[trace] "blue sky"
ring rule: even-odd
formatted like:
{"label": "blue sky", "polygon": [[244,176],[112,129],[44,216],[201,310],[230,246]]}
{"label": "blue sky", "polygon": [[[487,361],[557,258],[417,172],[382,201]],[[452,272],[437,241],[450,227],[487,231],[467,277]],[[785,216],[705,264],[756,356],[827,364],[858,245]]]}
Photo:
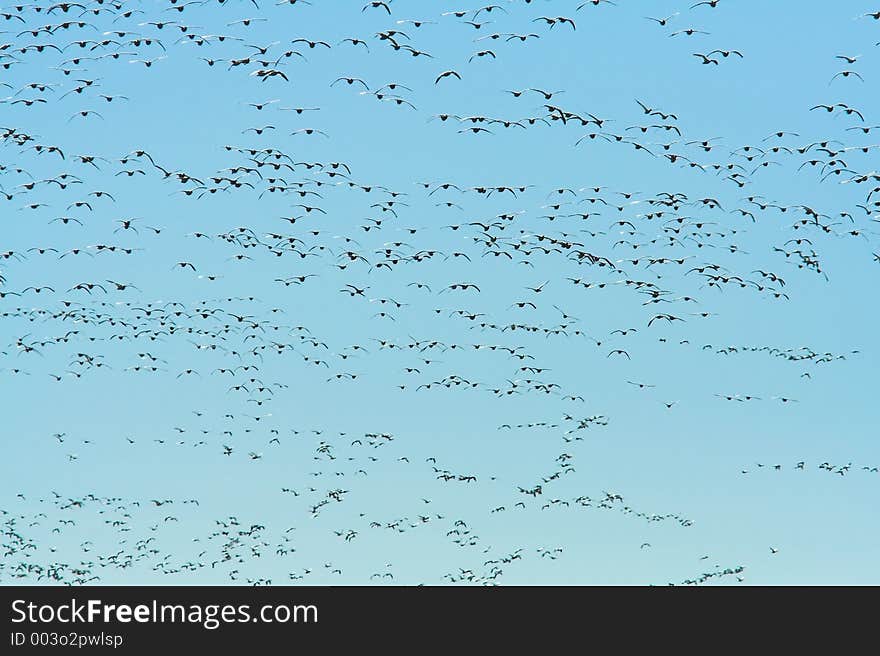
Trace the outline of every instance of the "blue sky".
{"label": "blue sky", "polygon": [[[0,248],[27,256],[0,260],[5,292],[50,285],[56,292],[0,299],[4,454],[0,478],[7,528],[37,544],[34,554],[6,556],[0,580],[8,583],[20,561],[77,564],[119,552],[144,555],[128,568],[84,566],[103,583],[218,583],[262,580],[322,583],[369,583],[390,570],[398,583],[443,583],[467,569],[487,577],[487,561],[524,549],[495,582],[663,584],[739,566],[745,584],[876,583],[878,454],[875,406],[877,218],[860,209],[871,184],[842,184],[803,162],[826,154],[771,153],[748,164],[735,149],[839,140],[846,146],[873,145],[880,130],[862,135],[846,128],[874,125],[879,28],[862,3],[720,2],[717,7],[625,2],[575,10],[579,2],[501,2],[479,30],[444,12],[461,8],[447,3],[394,0],[391,14],[356,3],[191,5],[180,14],[150,2],[128,20],[98,15],[92,28],[31,37],[18,20],[4,21],[1,42],[66,44],[117,29],[158,37],[167,48],[122,46],[120,58],[81,62],[69,77],[53,68],[80,48],[26,52],[4,75],[3,125],[64,149],[66,160],[9,143],[2,150],[2,190],[68,172],[84,179],[81,185],[42,184],[3,203],[6,230]],[[224,168],[254,164],[228,146],[279,149],[296,161],[326,164],[276,174],[323,197],[262,192],[270,183],[247,177],[256,187],[187,198],[144,159],[119,162],[130,150],[143,149],[163,168],[206,180]],[[458,133],[473,124],[429,119],[439,114],[515,119],[548,116],[545,103],[606,120],[602,132],[628,135],[657,155],[673,151],[704,165],[740,163],[748,185],[598,138],[574,144],[597,127],[549,121],[522,128],[490,125],[491,134]],[[616,261],[641,256],[687,258],[686,265],[619,263],[620,272],[575,264],[563,255],[530,256],[533,266],[485,254],[477,226],[509,212],[517,217],[494,235],[506,244],[551,235]],[[65,300],[87,304],[85,311],[155,328],[136,308],[151,302],[217,309],[267,322],[246,339],[234,319],[175,318],[179,334],[114,341],[131,327],[19,311],[60,312]],[[208,65],[198,57],[231,60],[275,42],[265,59],[276,60],[298,37],[328,42],[280,64],[289,80],[258,81],[251,66]],[[713,262],[754,281],[757,268],[783,277],[788,300],[732,284],[713,289],[688,269]],[[275,255],[216,237],[239,228],[300,238],[319,256]],[[242,563],[210,565],[223,550],[211,532],[228,516],[265,527],[241,539]],[[565,337],[488,329],[451,312],[484,313],[486,323],[558,327],[564,315],[577,317]],[[674,245],[659,241],[634,249],[614,242],[655,240],[674,215],[708,236]],[[718,199],[724,211],[687,203],[657,219],[647,201],[664,192]],[[800,236],[811,240],[827,279],[773,250]],[[757,210],[749,195],[783,206],[807,205],[841,225],[792,229],[802,210]],[[533,377],[562,391],[495,395],[488,390],[528,377],[521,365],[548,369]],[[178,20],[198,34],[237,36],[243,41],[174,44],[181,32],[139,23]],[[647,305],[626,279],[644,281],[699,302]],[[32,247],[79,248],[110,243],[139,251],[64,257],[26,252]],[[376,269],[383,247],[406,251],[435,250],[447,255]],[[428,192],[416,183],[530,187],[518,193]],[[626,127],[669,122],[644,115],[635,99],[675,116],[683,136]],[[372,91],[392,82],[414,108],[377,99],[339,77],[361,77]],[[249,364],[273,394],[229,391],[252,375],[213,370]],[[857,173],[876,171],[877,149],[840,154]],[[399,29],[425,57],[394,50],[374,34]],[[521,494],[558,470],[563,453],[575,471],[545,484],[541,498]],[[480,383],[475,389],[415,388],[451,375]],[[105,366],[70,377],[77,352],[102,357]],[[330,162],[344,162],[364,193],[326,175]],[[67,291],[80,282],[135,284],[127,291]],[[862,112],[866,121],[810,107],[841,102]],[[57,337],[77,329],[71,341],[23,353],[19,346]],[[162,360],[156,373],[130,371],[144,351]],[[478,477],[476,483],[438,481],[432,467]],[[692,55],[716,49],[742,51],[707,66]],[[292,345],[282,353],[245,354],[266,339]],[[28,82],[59,84],[31,107],[12,100],[41,96]],[[532,22],[540,16],[573,16],[578,29]],[[372,205],[392,199],[377,186],[399,192],[396,218]],[[334,489],[349,490],[313,517],[308,509]],[[455,545],[455,520],[466,521],[474,546]],[[466,347],[423,351],[405,346],[424,339]],[[28,28],[70,18],[22,12]],[[528,41],[474,40],[495,33],[539,34]],[[116,199],[90,197],[94,212],[67,206],[99,189]],[[51,490],[66,499],[109,498],[62,510]],[[579,419],[607,417],[605,424],[566,434]],[[556,93],[551,100],[506,92],[530,87]],[[795,362],[777,354],[806,348],[818,356]],[[225,338],[183,332],[233,325]],[[472,344],[520,348],[528,361]],[[78,79],[95,80],[94,87],[60,98]],[[274,280],[309,273],[317,276],[287,288]],[[348,283],[368,288],[363,299],[338,292]],[[336,268],[347,249],[369,260]],[[683,142],[718,137],[710,153]],[[477,283],[481,291],[439,290],[461,281]],[[99,169],[75,161],[73,154],[97,155]],[[646,322],[667,310],[684,322]],[[639,235],[620,235],[619,220],[631,221]],[[363,433],[392,433],[373,448]],[[588,220],[546,216],[596,211]],[[609,284],[584,290],[566,278]],[[598,186],[610,206],[588,202]],[[597,509],[606,491],[624,498]],[[664,27],[646,19],[679,13]],[[864,78],[834,78],[840,70],[856,70]],[[328,347],[308,345],[299,326]],[[129,60],[164,56],[148,68]],[[228,24],[247,17],[268,18],[246,26]],[[152,536],[155,554],[134,546]],[[49,222],[69,214],[85,225]],[[296,553],[275,552],[286,537]],[[710,33],[669,36],[688,27]],[[763,142],[777,130],[798,134]],[[139,233],[117,228],[130,217]],[[378,297],[408,304],[390,310]],[[718,394],[761,399],[726,402]],[[556,427],[498,428],[543,422]],[[433,82],[446,69],[462,76]],[[862,56],[851,66],[835,55]],[[467,59],[487,47],[497,55]],[[363,38],[370,50],[341,40]],[[242,131],[274,125],[260,136]],[[326,380],[343,371],[355,380]],[[306,215],[298,203],[323,208]],[[378,338],[404,347],[381,349]],[[756,222],[732,211],[753,210]]]}

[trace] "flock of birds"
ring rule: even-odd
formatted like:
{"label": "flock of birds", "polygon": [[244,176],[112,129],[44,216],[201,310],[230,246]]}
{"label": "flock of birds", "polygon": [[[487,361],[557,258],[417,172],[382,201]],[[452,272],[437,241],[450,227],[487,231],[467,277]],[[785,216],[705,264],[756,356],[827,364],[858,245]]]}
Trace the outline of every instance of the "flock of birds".
{"label": "flock of birds", "polygon": [[[438,10],[435,4],[387,0],[353,4],[283,0],[267,8],[260,2],[92,0],[6,6],[0,13],[0,140],[0,204],[15,246],[0,246],[0,380],[9,399],[16,389],[40,389],[27,413],[48,416],[58,429],[33,439],[72,473],[69,493],[34,469],[30,488],[5,497],[0,508],[0,581],[63,583],[224,580],[243,583],[396,582],[393,548],[360,556],[357,547],[377,534],[407,534],[425,549],[454,555],[422,564],[419,582],[500,584],[526,560],[536,569],[570,556],[567,547],[529,529],[539,512],[562,524],[589,510],[682,532],[698,523],[688,511],[654,509],[649,501],[597,487],[575,467],[580,453],[616,421],[594,403],[596,385],[635,395],[632,407],[673,414],[692,404],[719,409],[724,403],[798,406],[797,389],[766,393],[713,382],[698,399],[674,399],[661,379],[641,380],[640,360],[743,357],[794,370],[797,386],[861,356],[859,345],[839,352],[805,346],[709,343],[700,331],[726,318],[714,309],[732,297],[759,314],[791,302],[798,280],[829,285],[823,250],[844,241],[854,257],[880,263],[874,224],[880,221],[880,178],[873,108],[843,103],[848,85],[873,84],[859,54],[829,54],[842,68],[816,87],[828,100],[801,111],[827,122],[827,132],[810,136],[770,126],[759,141],[740,143],[689,129],[687,104],[658,107],[646,97],[617,99],[620,114],[604,115],[570,89],[543,88],[540,67],[526,74],[523,88],[470,89],[516,110],[508,115],[456,112],[442,100],[485,66],[504,66],[505,52],[565,38],[575,47],[589,39],[593,11],[611,15],[624,1],[575,2],[510,1],[462,10]],[[663,190],[641,177],[628,188],[604,187],[597,156],[575,172],[582,184],[420,177],[416,158],[433,156],[426,148],[394,171],[353,162],[355,144],[335,137],[356,99],[367,99],[392,127],[398,111],[417,115],[436,139],[486,150],[543,131],[564,137],[572,150],[665,170]],[[169,498],[158,479],[151,495],[99,492],[102,449],[121,449],[125,468],[182,460],[199,484],[240,471],[221,488],[271,481],[272,494],[250,504],[249,516],[217,512],[216,489]],[[109,119],[162,103],[169,121],[191,110],[184,89],[197,78],[222,88],[250,123],[212,128],[210,153],[193,155],[133,124],[127,134],[104,134]],[[424,432],[447,442],[443,421],[467,406],[476,432],[527,439],[536,453],[526,478],[469,454],[463,441],[446,447],[398,432],[393,418],[362,417],[362,395],[423,413]],[[731,0],[707,0],[666,15],[640,18],[669,43],[700,43],[683,63],[723,69],[749,57],[747,45],[714,43],[711,24],[736,8]],[[113,427],[117,412],[147,400],[154,425],[117,431],[50,416],[79,387]],[[811,462],[733,464],[733,473],[821,471],[841,476],[878,475],[876,462]],[[833,187],[848,200],[780,199],[773,192],[774,175],[809,175],[815,191]],[[676,584],[746,580],[747,563],[697,563]],[[469,49],[452,62],[421,41],[430,31],[465,34]],[[362,72],[377,55],[407,66],[378,83]],[[314,60],[339,51],[350,67],[316,80]],[[310,18],[323,10],[348,37],[308,32]],[[322,86],[342,110],[312,101],[301,89],[307,79]],[[524,543],[484,523],[512,515]],[[298,555],[303,540],[329,546],[308,562]],[[336,412],[309,411],[316,395],[332,400]],[[385,500],[383,482],[394,474],[405,481]],[[283,508],[284,524],[262,519],[265,508]],[[543,417],[523,420],[516,407],[546,409]],[[856,17],[880,27],[880,11]],[[660,536],[633,546],[650,552]],[[363,579],[348,572],[372,562]],[[527,150],[521,179],[530,179]]]}

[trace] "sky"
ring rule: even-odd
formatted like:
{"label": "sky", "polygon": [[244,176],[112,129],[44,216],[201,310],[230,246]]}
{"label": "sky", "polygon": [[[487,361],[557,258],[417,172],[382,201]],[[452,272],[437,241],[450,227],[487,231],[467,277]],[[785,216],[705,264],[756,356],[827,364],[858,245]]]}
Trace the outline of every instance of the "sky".
{"label": "sky", "polygon": [[[504,9],[396,0],[386,10],[348,1],[281,4],[231,1],[221,4],[145,2],[82,17],[90,25],[36,35],[19,31],[75,19],[78,11],[2,10],[24,18],[4,20],[2,126],[2,252],[0,297],[0,506],[5,533],[0,583],[59,582],[39,575],[54,567],[64,581],[114,584],[335,583],[668,584],[702,579],[705,584],[876,584],[878,552],[877,342],[878,196],[851,178],[877,169],[877,150],[834,151],[878,143],[878,133],[847,129],[875,125],[880,28],[867,3],[719,2],[716,8],[671,2],[498,2]],[[616,262],[618,270],[576,263],[562,252],[522,256],[514,241],[546,246],[549,235]],[[158,166],[203,180],[222,174],[253,185],[212,193],[164,174],[134,150],[145,150]],[[276,148],[293,167],[248,174],[227,169],[257,165],[237,148]],[[693,268],[709,263],[784,295],[732,283],[710,286]],[[227,61],[256,53],[264,48],[283,74],[260,81],[255,63],[230,67]],[[828,140],[830,152],[768,152],[747,162],[740,148],[801,147]],[[523,127],[438,119],[439,114],[541,120]],[[247,246],[242,233],[271,246],[290,236],[300,240],[294,252]],[[669,302],[653,304],[628,281],[651,281]],[[83,184],[18,186],[64,173],[78,176]],[[797,249],[816,251],[822,272],[797,266]],[[404,31],[396,40],[430,56],[393,49],[377,32]],[[673,218],[703,236],[668,241]],[[528,187],[488,195],[442,185]],[[674,209],[646,202],[664,193],[688,196]],[[394,83],[383,101],[339,77],[359,77],[372,92]],[[739,164],[743,188],[709,166]],[[602,123],[561,122],[547,104]],[[847,172],[822,179],[822,163],[843,158]],[[477,387],[418,387],[456,375]],[[177,21],[191,34],[214,35],[199,46],[174,26],[148,22]],[[741,51],[709,65],[692,53]],[[810,107],[838,103],[860,111],[859,117]],[[800,205],[822,214],[819,224],[794,226],[804,215]],[[159,359],[157,373],[130,369],[148,362],[140,352]],[[28,148],[35,144],[60,145],[66,158]],[[544,24],[539,17],[573,17],[577,26]],[[490,255],[486,233],[512,257]],[[637,100],[676,119],[646,116]],[[65,59],[116,52],[120,56],[63,63]],[[76,290],[79,283],[101,283],[108,292]],[[130,255],[93,248],[102,244],[134,249]],[[492,34],[538,34],[522,43]],[[645,256],[687,259],[647,266]],[[363,297],[340,292],[348,283],[366,289]],[[647,324],[663,311],[683,320]],[[537,332],[499,329],[512,324],[539,326]],[[126,44],[137,33],[163,42]],[[388,266],[386,247],[407,255]],[[20,51],[43,42],[64,50]],[[525,379],[558,385],[546,394]],[[712,139],[711,152],[684,142]],[[74,40],[119,40],[80,48]],[[786,284],[761,279],[756,271],[772,272]],[[276,280],[313,274],[301,285]],[[477,481],[437,479],[442,471]],[[268,192],[274,175],[287,192]],[[473,282],[480,291],[443,288]]]}

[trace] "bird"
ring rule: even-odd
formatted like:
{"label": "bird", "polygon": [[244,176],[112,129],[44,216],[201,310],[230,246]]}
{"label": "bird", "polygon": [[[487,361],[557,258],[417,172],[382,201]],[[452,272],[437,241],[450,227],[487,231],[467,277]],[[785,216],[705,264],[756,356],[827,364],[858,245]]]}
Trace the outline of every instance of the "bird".
{"label": "bird", "polygon": [[714,59],[707,55],[702,53],[693,53],[693,57],[694,56],[702,59],[701,63],[705,65],[709,64],[713,64],[718,65],[719,61],[716,59]]}
{"label": "bird", "polygon": [[679,15],[677,12],[669,16],[661,18],[649,17],[645,17],[645,19],[653,21],[657,23],[662,27],[665,27],[671,19],[672,20],[675,16]]}
{"label": "bird", "polygon": [[835,74],[829,81],[829,86],[836,78],[840,77],[847,78],[852,76],[864,82],[864,78],[857,72],[852,70],[843,70]]}
{"label": "bird", "polygon": [[460,80],[462,79],[460,74],[453,70],[446,70],[438,75],[435,80],[435,85],[439,83],[443,79],[451,77],[454,77]]}

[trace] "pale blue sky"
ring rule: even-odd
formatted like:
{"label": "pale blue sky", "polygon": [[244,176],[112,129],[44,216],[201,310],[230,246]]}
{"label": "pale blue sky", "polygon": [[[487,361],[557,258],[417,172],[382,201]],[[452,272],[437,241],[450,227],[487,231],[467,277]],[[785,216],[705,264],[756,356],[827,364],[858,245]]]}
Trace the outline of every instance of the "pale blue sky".
{"label": "pale blue sky", "polygon": [[[6,292],[49,284],[56,294],[2,298],[0,312],[37,308],[59,312],[62,300],[90,301],[75,285],[117,279],[140,289],[94,295],[91,301],[203,303],[287,326],[306,326],[328,349],[301,344],[290,331],[266,335],[330,362],[330,369],[305,363],[295,353],[249,358],[265,383],[285,383],[262,407],[227,389],[247,377],[210,374],[239,362],[216,351],[197,351],[184,333],[159,341],[108,341],[117,328],[5,315],[0,325],[3,457],[0,461],[0,509],[23,516],[14,527],[40,546],[28,561],[75,563],[124,550],[155,534],[158,553],[128,569],[96,569],[104,583],[216,583],[265,577],[278,584],[310,567],[306,582],[367,583],[373,573],[393,571],[396,582],[438,583],[460,569],[489,572],[483,562],[523,548],[523,558],[503,567],[502,583],[668,583],[743,565],[746,583],[877,583],[878,523],[878,467],[876,252],[876,224],[860,208],[871,185],[841,184],[802,162],[822,154],[772,154],[746,187],[600,138],[573,145],[594,127],[538,123],[525,129],[488,126],[494,134],[460,134],[461,124],[428,119],[442,113],[516,119],[545,116],[544,102],[607,120],[603,131],[631,136],[659,155],[673,133],[625,131],[648,120],[634,100],[676,114],[683,136],[672,150],[704,164],[748,163],[730,153],[784,129],[788,148],[834,138],[848,146],[877,144],[879,130],[863,136],[845,128],[876,123],[880,21],[858,17],[876,8],[863,3],[721,2],[713,9],[672,2],[621,2],[576,10],[578,1],[502,2],[479,30],[443,13],[464,7],[443,2],[393,1],[391,16],[358,3],[312,1],[311,5],[228,3],[167,12],[168,3],[146,3],[129,21],[92,16],[97,30],[19,37],[20,21],[4,21],[0,42],[65,44],[116,28],[161,38],[167,49],[125,46],[119,60],[85,61],[69,77],[51,68],[80,48],[27,54],[1,78],[11,86],[0,123],[64,148],[65,161],[6,143],[1,163],[41,179],[69,171],[87,182],[63,190],[45,185],[2,204],[5,229],[0,251],[115,244],[144,249],[135,253],[1,260]],[[205,179],[223,168],[251,164],[223,145],[279,148],[298,162],[346,162],[354,182],[402,191],[397,220],[371,206],[389,196],[324,185],[309,199],[251,190],[187,198],[144,161],[118,164],[132,149],[145,149],[161,166]],[[443,228],[522,211],[501,236],[574,234],[590,251],[616,260],[641,255],[695,258],[651,268],[621,264],[624,275],[535,254],[533,268],[482,255],[475,228]],[[356,264],[341,272],[329,251],[305,259],[227,244],[215,236],[238,227],[295,236],[338,253],[352,247],[375,264],[388,241],[472,257],[402,264],[389,271]],[[553,189],[597,187],[615,204],[622,190],[643,201],[663,192],[718,198],[726,213],[692,205],[650,221],[646,202],[619,211],[567,195],[571,212],[601,212],[588,220],[546,219]],[[217,556],[206,537],[229,515],[264,526],[260,558],[162,577],[152,567],[167,554],[178,565]],[[615,247],[618,219],[632,221],[648,242],[674,214],[726,235],[706,246]],[[274,61],[298,37],[329,42],[283,64],[288,80],[257,81],[250,67],[209,66],[198,57],[232,59],[279,40],[265,57]],[[782,275],[789,301],[732,286],[707,288],[687,268],[717,261],[745,279],[757,268]],[[791,230],[797,212],[759,211],[742,198],[753,193],[783,206],[806,205],[832,217],[849,210],[860,236]],[[77,527],[50,532],[72,512],[50,505],[51,489],[66,497],[119,497],[132,516],[121,534],[93,504],[77,511]],[[449,311],[480,312],[499,325],[521,322],[552,328],[563,320],[554,304],[580,320],[571,326],[597,339],[483,330]],[[419,353],[380,350],[373,338],[519,346],[536,359],[522,362],[498,351],[466,349]],[[586,400],[583,404],[534,391],[500,398],[484,389],[507,385],[521,365],[548,368],[540,378]],[[584,290],[565,280],[570,276],[602,283],[635,278],[700,302],[651,305],[626,284]],[[796,267],[773,248],[802,235],[812,240],[828,278]],[[238,35],[244,42],[172,45],[181,33],[137,24],[157,20],[180,20],[197,33]],[[417,182],[531,186],[524,194],[426,194]],[[824,364],[792,362],[765,352],[716,353],[725,346],[812,350],[847,357]],[[331,81],[354,75],[375,89],[392,82],[415,109],[359,94],[360,87]],[[612,509],[540,507],[550,499],[602,498],[604,490],[624,496]],[[387,307],[338,293],[347,282],[368,287],[367,298],[394,298],[408,306],[390,310],[396,321],[373,316]],[[106,367],[55,383],[78,352],[103,355]],[[565,452],[577,471],[547,485],[539,503],[519,492],[553,473]],[[373,35],[385,29],[402,29],[428,58],[393,50]],[[566,443],[564,415],[609,418]],[[877,149],[840,154],[854,172],[877,170]],[[482,383],[476,390],[414,388],[452,374]],[[145,350],[168,361],[156,375],[127,371]],[[15,344],[55,337],[79,329],[72,341],[21,354]],[[39,97],[28,82],[59,83],[43,105],[11,104],[11,99]],[[479,477],[475,484],[436,481],[429,457],[447,470]],[[459,547],[448,533],[461,518],[479,538],[477,546]],[[351,491],[313,518],[308,507],[336,487]],[[92,190],[109,191],[116,201],[92,198],[93,213],[66,208]],[[678,514],[693,524],[648,521],[621,511],[622,504],[650,515]],[[369,431],[396,437],[381,449],[350,444]],[[840,102],[862,111],[866,120],[809,108]],[[692,54],[716,49],[742,51],[707,66]],[[572,16],[578,30],[532,22],[538,16]],[[74,19],[23,12],[28,27]],[[298,202],[327,210],[289,224]],[[526,42],[475,38],[494,33],[539,34]],[[333,444],[336,462],[314,461],[321,439]],[[0,176],[7,194],[27,178],[7,169]],[[687,321],[646,326],[652,315],[668,311]],[[285,179],[337,181],[300,167]],[[551,99],[505,92],[533,87],[560,93]],[[318,273],[300,286],[283,287],[275,278]],[[95,89],[65,96],[77,78],[96,80]],[[242,351],[261,342],[230,334],[227,346]],[[476,282],[482,292],[437,291],[457,282]],[[682,142],[720,137],[710,154]],[[344,361],[334,356],[355,343],[370,351]],[[134,217],[140,233],[115,232],[117,220]],[[75,162],[73,154],[100,155],[99,170]],[[289,527],[295,555],[274,552]],[[497,427],[537,422],[562,426],[508,431]],[[817,468],[822,462],[853,466],[845,476]],[[2,560],[1,582],[22,559],[20,554]],[[81,217],[85,226],[48,223],[62,214]],[[715,394],[760,396],[761,401],[727,402]],[[117,305],[114,314],[139,323],[138,312]],[[114,176],[122,168],[144,168],[149,176]],[[384,219],[382,230],[363,231],[368,217]],[[339,371],[357,374],[355,381],[325,381]],[[404,517],[407,530],[375,529]],[[128,60],[166,55],[149,68]],[[178,320],[185,326],[214,327],[222,322]],[[175,499],[173,507],[149,508],[152,499]],[[346,37],[364,38],[370,48],[339,43]],[[269,124],[277,127],[258,136],[241,131]],[[665,28],[647,19],[678,13]],[[691,26],[711,34],[668,36]],[[467,60],[474,52],[490,48],[498,56]],[[757,223],[729,211],[751,207]],[[432,294],[407,285],[415,280],[431,284]],[[413,529],[419,515],[444,515]],[[281,107],[319,107],[300,116]],[[68,119],[87,108],[104,116]],[[197,272],[173,268],[180,261],[194,262]],[[269,21],[226,26],[257,15]],[[463,78],[433,79],[452,68]],[[834,55],[862,55],[850,66]],[[850,68],[865,78],[835,78]],[[350,543],[333,532],[357,530]],[[216,300],[254,295],[258,302]],[[510,308],[528,299],[537,310]],[[555,561],[537,550],[559,548]],[[625,348],[632,360],[606,355]],[[275,100],[260,112],[247,104]],[[106,103],[97,93],[128,97]],[[316,128],[329,136],[290,133]],[[417,28],[403,19],[436,21]],[[175,377],[189,367],[202,376]],[[640,391],[627,380],[656,385]],[[548,281],[540,295],[526,290]],[[435,206],[446,199],[462,209]]]}

